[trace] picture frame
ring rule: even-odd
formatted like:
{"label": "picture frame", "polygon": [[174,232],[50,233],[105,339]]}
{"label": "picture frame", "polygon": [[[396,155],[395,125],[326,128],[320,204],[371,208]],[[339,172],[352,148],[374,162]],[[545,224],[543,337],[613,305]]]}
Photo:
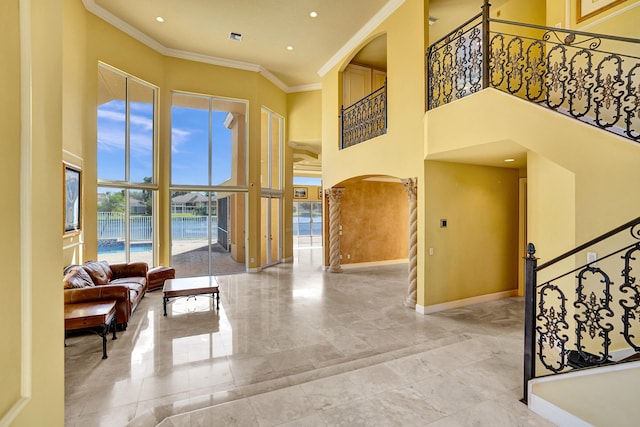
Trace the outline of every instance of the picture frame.
{"label": "picture frame", "polygon": [[293,195],[294,199],[306,199],[308,196],[306,187],[294,187],[294,193]]}
{"label": "picture frame", "polygon": [[601,13],[606,10],[623,3],[628,0],[576,0],[577,10],[576,18],[576,22],[579,23],[583,21],[591,18]]}
{"label": "picture frame", "polygon": [[81,167],[65,162],[63,162],[63,234],[67,236],[81,233],[81,220],[82,192]]}

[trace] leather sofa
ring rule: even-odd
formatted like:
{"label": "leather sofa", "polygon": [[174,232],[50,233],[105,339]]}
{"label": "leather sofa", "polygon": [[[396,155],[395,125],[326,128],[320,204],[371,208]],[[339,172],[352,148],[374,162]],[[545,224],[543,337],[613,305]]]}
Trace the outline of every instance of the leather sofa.
{"label": "leather sofa", "polygon": [[126,329],[129,320],[139,303],[146,293],[148,284],[148,264],[141,262],[109,264],[105,261],[89,261],[82,265],[72,265],[65,268],[63,281],[64,285],[64,304],[95,301],[116,300],[116,322],[122,330]]}

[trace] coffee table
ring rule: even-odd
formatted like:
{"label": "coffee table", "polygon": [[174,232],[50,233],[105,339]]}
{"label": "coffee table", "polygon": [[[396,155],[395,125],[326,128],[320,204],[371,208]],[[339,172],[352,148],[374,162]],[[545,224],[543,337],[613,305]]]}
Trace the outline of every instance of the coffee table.
{"label": "coffee table", "polygon": [[164,316],[167,316],[167,304],[171,298],[184,297],[211,294],[212,297],[216,296],[216,309],[219,309],[220,294],[219,291],[219,284],[215,276],[200,276],[198,277],[193,277],[173,279],[169,279],[165,280],[163,288],[163,300]]}
{"label": "coffee table", "polygon": [[100,302],[88,302],[64,304],[65,337],[67,331],[84,329],[91,330],[97,329],[97,333],[102,337],[103,345],[103,355],[102,359],[107,359],[106,337],[110,328],[113,330],[113,340],[117,339],[116,334],[116,300],[109,300]]}

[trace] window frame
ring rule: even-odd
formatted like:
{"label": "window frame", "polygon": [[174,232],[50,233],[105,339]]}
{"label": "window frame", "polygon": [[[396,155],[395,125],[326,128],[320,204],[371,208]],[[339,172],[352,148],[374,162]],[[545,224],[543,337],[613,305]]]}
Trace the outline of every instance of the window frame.
{"label": "window frame", "polygon": [[[153,265],[157,265],[158,257],[157,251],[158,227],[157,205],[159,188],[157,183],[158,167],[158,116],[159,112],[158,97],[159,87],[98,60],[98,70],[102,68],[125,78],[125,133],[124,150],[125,154],[124,173],[124,180],[115,180],[101,179],[97,172],[97,189],[104,188],[111,188],[119,190],[125,190],[125,233],[124,250],[126,263],[131,261],[131,219],[130,194],[131,190],[150,191],[152,200],[151,215],[152,230],[151,234],[152,254]],[[131,114],[129,88],[130,81],[151,89],[153,94],[152,134],[151,175],[151,182],[131,182]],[[98,130],[99,124],[96,120],[96,154],[98,151]],[[99,104],[96,108],[96,117],[100,108]],[[96,156],[96,166],[100,157]],[[99,241],[98,235],[96,241]]]}

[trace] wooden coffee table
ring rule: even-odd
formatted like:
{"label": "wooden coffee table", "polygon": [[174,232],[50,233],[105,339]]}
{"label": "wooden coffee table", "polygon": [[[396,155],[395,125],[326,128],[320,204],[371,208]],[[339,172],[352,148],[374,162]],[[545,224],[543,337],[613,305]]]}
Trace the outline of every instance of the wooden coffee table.
{"label": "wooden coffee table", "polygon": [[211,294],[212,297],[216,296],[216,309],[219,309],[220,294],[219,293],[219,284],[215,276],[198,276],[200,277],[195,277],[172,279],[165,280],[163,288],[163,300],[164,316],[167,316],[166,306],[169,301],[172,298]]}
{"label": "wooden coffee table", "polygon": [[103,343],[103,355],[102,359],[107,359],[107,354],[106,337],[110,328],[113,330],[113,340],[117,339],[116,334],[116,300],[107,300],[109,301],[76,303],[70,304],[64,304],[65,338],[67,331],[85,329],[95,331],[102,337]]}

